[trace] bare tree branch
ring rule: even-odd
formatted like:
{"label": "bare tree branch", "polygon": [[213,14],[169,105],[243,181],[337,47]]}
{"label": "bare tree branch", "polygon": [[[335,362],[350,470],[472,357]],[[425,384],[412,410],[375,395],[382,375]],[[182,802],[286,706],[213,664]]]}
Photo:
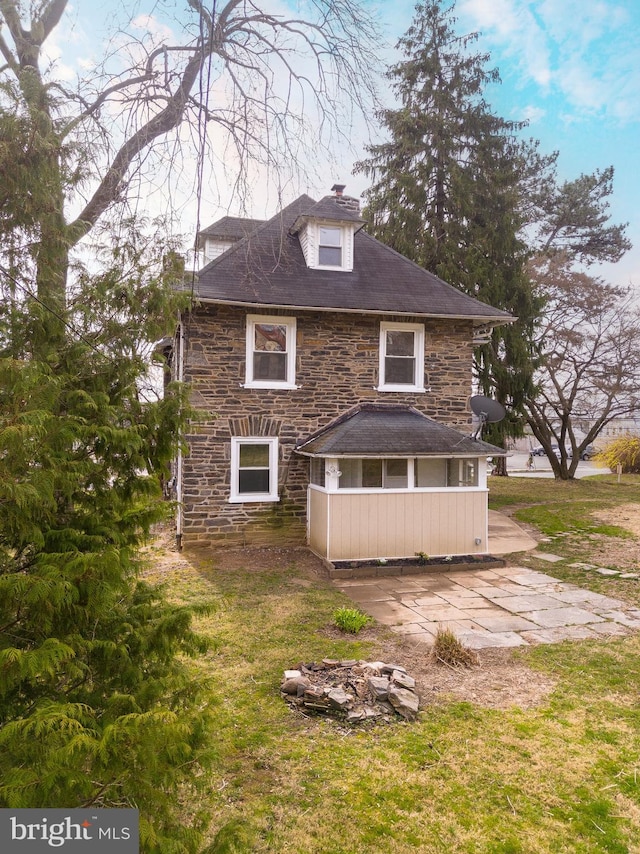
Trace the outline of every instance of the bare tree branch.
{"label": "bare tree branch", "polygon": [[551,259],[539,259],[533,267],[533,277],[546,300],[546,311],[538,332],[538,344],[541,356],[541,366],[537,375],[537,395],[526,401],[527,419],[532,431],[546,452],[555,475],[564,479],[573,477],[581,455],[613,419],[636,412],[640,406],[640,314],[633,294],[571,269],[569,256],[558,255]]}
{"label": "bare tree branch", "polygon": [[[8,64],[4,74],[13,74],[22,90],[25,105],[49,116],[52,152],[64,140],[71,151],[75,143],[92,158],[94,183],[78,216],[66,225],[65,244],[73,247],[113,205],[125,200],[128,185],[147,157],[185,122],[195,117],[200,124],[200,146],[204,146],[203,129],[207,121],[225,129],[237,154],[239,169],[247,171],[253,159],[276,166],[283,161],[302,169],[315,160],[326,129],[348,144],[349,126],[338,114],[348,92],[347,110],[360,108],[365,116],[373,114],[374,75],[379,38],[368,10],[357,0],[309,0],[310,15],[277,15],[269,12],[269,1],[227,0],[212,15],[199,0],[185,0],[192,19],[185,24],[183,44],[176,38],[159,41],[149,33],[126,44],[120,39],[95,73],[81,80],[76,93],[58,81],[45,79],[40,68],[45,42],[62,17],[69,0],[42,0],[28,30],[21,20],[23,9],[20,0],[0,0],[0,23],[5,23],[13,44],[0,38],[0,52]],[[26,88],[22,73],[28,65],[35,70],[35,83]],[[311,134],[306,118],[316,118],[319,130]],[[66,94],[61,103],[50,96],[54,90]],[[299,157],[307,146],[307,157]]]}

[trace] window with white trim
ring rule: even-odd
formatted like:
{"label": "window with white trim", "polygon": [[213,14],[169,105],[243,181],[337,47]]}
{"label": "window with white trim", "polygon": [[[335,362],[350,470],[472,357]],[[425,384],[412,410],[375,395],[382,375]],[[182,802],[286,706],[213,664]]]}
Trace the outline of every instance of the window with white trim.
{"label": "window with white trim", "polygon": [[342,268],[343,264],[343,228],[335,226],[318,226],[318,265],[324,267],[337,267]]}
{"label": "window with white trim", "polygon": [[408,489],[408,460],[403,458],[395,459],[366,458],[358,459],[345,458],[339,461],[340,473],[338,488],[343,489],[347,488],[364,489],[374,488],[393,489]]}
{"label": "window with white trim", "polygon": [[381,322],[380,327],[379,383],[378,391],[424,391],[424,346],[425,338],[424,325],[418,324]]}
{"label": "window with white trim", "polygon": [[337,460],[339,470],[338,489],[365,490],[388,489],[399,490],[457,488],[477,488],[479,484],[479,460],[475,458],[342,458]]}
{"label": "window with white trim", "polygon": [[296,328],[296,319],[291,317],[248,315],[246,329],[246,375],[245,386],[256,388],[295,388]]}
{"label": "window with white trim", "polygon": [[326,463],[324,458],[312,458],[310,464],[310,483],[325,488],[326,476],[325,467]]}
{"label": "window with white trim", "polygon": [[278,437],[231,437],[231,481],[230,502],[257,502],[278,501]]}
{"label": "window with white trim", "polygon": [[452,459],[448,461],[448,468],[447,485],[454,487],[473,487],[478,486],[478,467],[476,459]]}

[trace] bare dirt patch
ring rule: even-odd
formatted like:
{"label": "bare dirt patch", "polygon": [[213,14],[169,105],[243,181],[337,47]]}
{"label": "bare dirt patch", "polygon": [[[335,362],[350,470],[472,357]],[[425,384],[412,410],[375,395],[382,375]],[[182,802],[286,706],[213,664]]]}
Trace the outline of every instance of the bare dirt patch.
{"label": "bare dirt patch", "polygon": [[631,503],[624,505],[619,505],[614,508],[606,509],[594,513],[595,518],[608,524],[617,525],[628,531],[640,540],[640,505],[636,503]]}
{"label": "bare dirt patch", "polygon": [[532,708],[543,703],[555,687],[556,681],[547,675],[533,670],[518,660],[513,651],[506,649],[477,650],[478,664],[470,667],[458,667],[454,669],[432,662],[429,656],[414,646],[412,650],[406,641],[401,653],[404,664],[417,681],[423,701],[427,704],[448,699],[464,701],[487,708],[503,709],[511,707]]}
{"label": "bare dirt patch", "polygon": [[590,536],[590,562],[597,565],[610,566],[622,569],[636,569],[640,567],[640,505],[633,503],[598,511],[593,514],[594,518],[601,522],[621,527],[633,535],[633,539],[623,539],[595,534]]}
{"label": "bare dirt patch", "polygon": [[[542,704],[554,689],[557,681],[546,674],[533,670],[520,660],[518,652],[507,648],[499,648],[475,650],[478,664],[468,667],[452,667],[433,661],[430,645],[412,642],[411,636],[398,635],[385,627],[376,625],[360,631],[358,637],[376,644],[371,657],[399,663],[416,679],[418,690],[423,706],[447,700],[464,701],[487,708],[503,709],[511,707],[532,708]],[[330,626],[325,631],[328,636],[337,636],[341,634],[337,628]]]}
{"label": "bare dirt patch", "polygon": [[[359,633],[358,637],[373,644],[371,658],[399,663],[415,678],[422,706],[453,699],[489,708],[503,709],[510,707],[530,708],[542,704],[555,686],[555,680],[530,668],[518,659],[518,654],[508,649],[478,650],[478,664],[470,667],[448,667],[433,661],[429,645],[413,643],[410,639],[394,633],[384,626],[374,625]],[[329,584],[325,564],[306,548],[271,548],[229,549],[193,554],[177,551],[170,534],[162,531],[147,552],[150,558],[149,579],[169,581],[172,576],[184,580],[190,576],[199,577],[197,562],[205,557],[222,571],[238,569],[254,572],[285,569],[294,566],[297,573],[292,582],[304,587],[320,583]],[[343,635],[335,626],[327,625],[324,631],[328,638]]]}

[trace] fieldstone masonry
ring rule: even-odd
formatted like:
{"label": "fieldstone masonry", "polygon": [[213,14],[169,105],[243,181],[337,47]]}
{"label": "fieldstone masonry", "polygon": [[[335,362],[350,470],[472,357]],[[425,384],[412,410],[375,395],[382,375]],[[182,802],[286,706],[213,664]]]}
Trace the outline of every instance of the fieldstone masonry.
{"label": "fieldstone masonry", "polygon": [[[310,311],[291,312],[261,310],[267,314],[297,317],[296,390],[243,388],[245,379],[246,315],[250,310],[234,306],[208,306],[195,309],[185,326],[186,338],[184,379],[192,388],[192,402],[204,417],[192,434],[186,436],[191,452],[184,458],[183,481],[184,513],[183,543],[198,546],[218,539],[243,545],[298,544],[305,543],[306,491],[309,474],[309,460],[292,452],[297,443],[363,402],[405,403],[437,421],[466,433],[471,425],[466,403],[471,391],[472,321],[439,320],[416,317],[384,317],[388,320],[425,323],[425,394],[377,393],[380,316]],[[232,435],[279,436],[279,503],[229,503],[230,477],[230,439]]]}
{"label": "fieldstone masonry", "polygon": [[390,721],[399,716],[407,720],[415,720],[419,709],[419,699],[416,689],[416,682],[401,665],[377,661],[324,659],[321,663],[299,664],[297,668],[285,671],[280,689],[283,699],[301,709],[340,717],[353,724],[374,719]]}

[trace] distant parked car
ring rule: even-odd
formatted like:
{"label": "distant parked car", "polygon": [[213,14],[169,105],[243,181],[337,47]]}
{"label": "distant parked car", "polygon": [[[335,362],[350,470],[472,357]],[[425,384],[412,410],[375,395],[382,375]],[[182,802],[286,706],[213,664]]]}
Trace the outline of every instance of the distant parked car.
{"label": "distant parked car", "polygon": [[[541,446],[537,446],[531,450],[531,454],[534,456],[546,456],[546,450]],[[552,450],[556,456],[556,457],[560,457],[559,447],[556,443],[551,445]]]}
{"label": "distant parked car", "polygon": [[[594,445],[590,444],[582,451],[580,458],[582,460],[589,460],[598,454],[598,450]],[[542,446],[537,446],[530,452],[534,456],[546,456],[546,452]],[[553,443],[551,446],[553,452],[557,458],[560,458],[560,450],[558,444]],[[569,446],[567,449],[567,457],[572,458],[572,450]]]}
{"label": "distant parked car", "polygon": [[[580,460],[589,460],[598,454],[598,450],[593,444],[589,444],[582,452],[580,455]],[[571,458],[572,454],[572,450],[568,448],[568,454]]]}

